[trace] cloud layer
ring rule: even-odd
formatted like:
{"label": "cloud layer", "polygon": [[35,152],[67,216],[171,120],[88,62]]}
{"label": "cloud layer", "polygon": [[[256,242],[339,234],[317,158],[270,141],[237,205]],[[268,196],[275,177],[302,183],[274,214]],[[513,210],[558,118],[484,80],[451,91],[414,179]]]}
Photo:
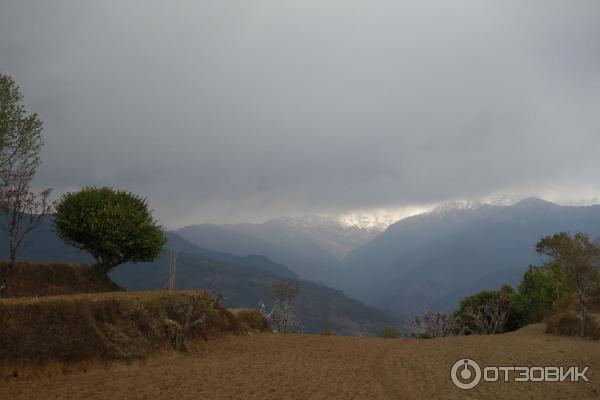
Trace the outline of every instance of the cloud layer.
{"label": "cloud layer", "polygon": [[536,194],[566,200],[600,194],[600,3],[596,1],[356,1],[352,0],[152,2],[12,1],[0,4],[0,72],[12,75],[21,86],[29,109],[38,112],[45,122],[44,164],[35,184],[55,187],[59,193],[89,184],[127,188],[149,197],[161,221],[172,227],[201,221],[226,222],[261,219],[283,214],[344,212],[435,203],[457,199],[479,199],[505,193],[518,196]]}

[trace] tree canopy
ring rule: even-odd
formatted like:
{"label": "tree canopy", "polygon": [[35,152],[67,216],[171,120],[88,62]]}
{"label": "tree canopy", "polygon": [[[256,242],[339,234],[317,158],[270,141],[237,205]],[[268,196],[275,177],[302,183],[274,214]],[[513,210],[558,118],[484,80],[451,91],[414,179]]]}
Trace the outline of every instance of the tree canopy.
{"label": "tree canopy", "polygon": [[126,191],[114,190],[110,188],[99,188],[88,186],[79,192],[67,193],[57,202],[55,215],[53,223],[59,237],[69,244],[86,251],[96,260],[96,268],[103,272],[107,273],[117,265],[127,262],[148,262],[159,256],[166,239],[164,235],[164,228],[154,220],[145,199]]}

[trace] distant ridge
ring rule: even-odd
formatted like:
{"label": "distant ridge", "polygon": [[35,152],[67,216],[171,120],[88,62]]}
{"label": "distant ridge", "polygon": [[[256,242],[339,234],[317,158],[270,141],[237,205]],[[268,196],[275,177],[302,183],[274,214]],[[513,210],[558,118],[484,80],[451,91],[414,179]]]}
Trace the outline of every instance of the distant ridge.
{"label": "distant ridge", "polygon": [[418,313],[426,309],[451,310],[457,306],[459,299],[478,290],[498,287],[504,283],[515,283],[530,263],[541,263],[541,257],[535,253],[535,243],[543,236],[563,231],[588,233],[592,238],[600,237],[600,205],[588,206],[561,206],[536,197],[530,197],[508,206],[483,204],[472,207],[444,208],[404,219],[391,226],[377,238],[352,252],[346,257],[345,267],[348,271],[343,286],[347,292],[370,304],[408,314]]}

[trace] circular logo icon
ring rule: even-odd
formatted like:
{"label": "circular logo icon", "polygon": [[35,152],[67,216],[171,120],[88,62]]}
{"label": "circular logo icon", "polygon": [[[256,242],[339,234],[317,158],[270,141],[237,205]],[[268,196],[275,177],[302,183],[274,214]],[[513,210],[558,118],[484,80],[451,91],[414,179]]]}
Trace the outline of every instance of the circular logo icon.
{"label": "circular logo icon", "polygon": [[451,380],[458,388],[466,390],[474,388],[481,381],[481,368],[476,362],[470,359],[460,359],[452,366],[451,373]]}

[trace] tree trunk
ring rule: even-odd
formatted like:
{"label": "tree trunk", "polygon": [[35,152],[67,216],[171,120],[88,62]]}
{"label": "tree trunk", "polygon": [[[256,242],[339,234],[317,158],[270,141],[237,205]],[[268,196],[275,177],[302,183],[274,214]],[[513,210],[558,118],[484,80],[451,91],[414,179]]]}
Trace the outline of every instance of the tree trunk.
{"label": "tree trunk", "polygon": [[9,246],[9,261],[10,265],[14,265],[16,261],[17,251],[17,246],[11,238]]}
{"label": "tree trunk", "polygon": [[107,276],[111,269],[111,267],[101,264],[97,263],[91,267],[94,271],[100,275],[105,276]]}
{"label": "tree trunk", "polygon": [[583,297],[581,298],[580,299],[581,315],[580,330],[580,336],[583,337],[585,336],[586,330],[587,308],[587,299]]}

